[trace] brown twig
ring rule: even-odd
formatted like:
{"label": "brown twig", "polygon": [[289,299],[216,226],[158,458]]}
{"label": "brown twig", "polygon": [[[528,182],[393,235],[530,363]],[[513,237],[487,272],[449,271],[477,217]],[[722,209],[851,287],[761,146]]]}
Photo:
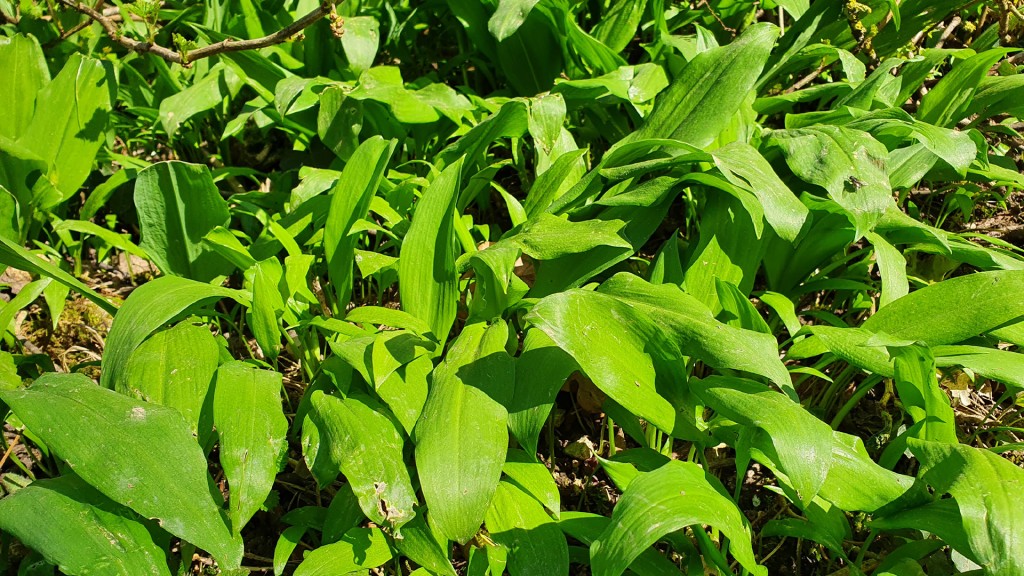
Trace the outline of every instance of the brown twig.
{"label": "brown twig", "polygon": [[945,28],[942,33],[934,48],[938,49],[942,48],[946,41],[948,40],[955,30],[960,24],[962,20],[959,16],[954,16]]}
{"label": "brown twig", "polygon": [[785,91],[786,94],[794,92],[803,88],[819,77],[830,64],[828,63],[822,63],[816,70],[803,77],[795,83],[790,88]]}
{"label": "brown twig", "polygon": [[724,30],[728,32],[734,37],[737,35],[737,29],[727,26],[707,0],[699,0],[701,1],[697,4],[706,7],[713,17],[717,22]]}
{"label": "brown twig", "polygon": [[58,0],[63,4],[79,12],[100,23],[109,38],[129,50],[141,53],[151,53],[171,62],[186,66],[198,60],[225,53],[259,49],[281,43],[286,41],[331,12],[337,0],[325,0],[314,10],[278,31],[260,38],[245,40],[228,39],[183,53],[151,42],[138,41],[123,35],[111,17],[105,15],[89,6],[73,0]]}
{"label": "brown twig", "polygon": [[0,459],[0,469],[2,469],[3,465],[7,462],[21,438],[21,434],[19,433],[14,438],[6,451]]}

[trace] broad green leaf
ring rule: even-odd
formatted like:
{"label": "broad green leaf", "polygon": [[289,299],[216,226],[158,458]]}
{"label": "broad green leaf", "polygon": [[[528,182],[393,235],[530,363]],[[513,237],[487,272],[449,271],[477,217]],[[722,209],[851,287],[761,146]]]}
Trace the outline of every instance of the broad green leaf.
{"label": "broad green leaf", "polygon": [[506,325],[500,321],[490,326],[479,323],[467,326],[453,343],[444,361],[435,371],[431,389],[415,432],[417,470],[425,500],[430,509],[432,526],[449,540],[465,543],[479,531],[499,480],[508,445],[507,409],[514,383],[514,361],[505,350],[508,334]]}
{"label": "broad green leaf", "polygon": [[128,576],[144,575],[170,576],[164,551],[153,540],[154,536],[133,512],[114,503],[72,474],[56,478],[39,480],[0,500],[0,528],[17,538],[27,546],[39,552],[50,562],[58,566],[62,573],[85,576],[95,575]]}
{"label": "broad green leaf", "polygon": [[142,238],[141,246],[164,273],[204,281],[229,273],[233,269],[220,255],[203,244],[203,237],[218,226],[226,226],[230,218],[226,201],[220,195],[206,166],[174,161],[155,164],[139,172],[136,181],[134,197],[140,223]]}
{"label": "broad green leaf", "polygon": [[129,356],[124,378],[114,382],[116,391],[142,400],[176,409],[183,415],[200,444],[204,446],[213,429],[212,415],[208,409],[207,399],[219,362],[219,346],[207,327],[194,325],[188,322],[183,322],[172,328],[156,333],[135,349]]}
{"label": "broad green leaf", "polygon": [[614,508],[611,523],[591,547],[591,563],[595,576],[619,576],[646,549],[667,534],[692,525],[712,525],[730,539],[730,550],[740,565],[757,576],[767,576],[767,569],[757,564],[750,542],[751,532],[748,523],[738,508],[727,496],[719,481],[695,464],[676,461],[671,461],[658,469],[644,474],[631,482]]}
{"label": "broad green leaf", "polygon": [[429,573],[441,576],[456,576],[456,572],[448,556],[447,549],[437,539],[431,530],[422,513],[419,513],[403,526],[401,539],[395,539],[394,544],[401,554],[411,559],[418,564],[429,569]]}
{"label": "broad green leaf", "polygon": [[557,519],[560,513],[560,494],[552,473],[546,466],[522,450],[510,450],[503,468],[503,472],[514,484],[528,493],[546,508]]}
{"label": "broad green leaf", "polygon": [[[904,497],[913,484],[913,478],[895,473],[877,464],[871,459],[859,437],[833,431],[831,455],[820,465],[829,467],[825,480],[818,494],[820,498],[846,511],[858,511],[873,512]],[[766,453],[753,446],[753,452],[756,459],[771,469],[775,474],[788,483],[786,476],[775,459],[778,455]]]}
{"label": "broad green leaf", "polygon": [[955,344],[977,335],[991,331],[1024,315],[1024,302],[1005,295],[1020,293],[1024,288],[1024,271],[991,271],[961,276],[922,288],[894,301],[864,322],[862,328],[877,333],[884,333],[895,339],[925,343],[930,346]]}
{"label": "broad green leaf", "polygon": [[33,433],[68,464],[80,477],[108,497],[148,518],[156,519],[163,529],[210,552],[226,567],[238,566],[242,557],[242,540],[232,536],[219,500],[212,495],[206,460],[186,421],[177,410],[139,401],[98,386],[81,374],[46,374],[27,388],[0,392],[0,397]]}
{"label": "broad green leaf", "polygon": [[716,278],[715,283],[718,299],[722,307],[722,311],[719,316],[727,324],[734,327],[768,334],[772,333],[771,329],[751,302],[736,286],[729,282]]}
{"label": "broad green leaf", "polygon": [[642,19],[647,0],[616,0],[611,2],[608,11],[603,14],[592,31],[593,36],[614,52],[622,52],[633,38]]}
{"label": "broad green leaf", "polygon": [[159,104],[159,119],[167,135],[174,139],[181,125],[190,119],[204,112],[214,109],[226,99],[237,95],[242,83],[233,68],[218,64],[210,69],[203,77],[180,91],[176,92],[161,100]]}
{"label": "broad green leaf", "polygon": [[[598,539],[611,522],[611,518],[590,513],[571,511],[565,511],[558,523],[559,528],[568,535],[588,546]],[[634,574],[646,576],[679,576],[679,569],[663,555],[654,548],[648,547],[641,552],[632,562],[629,566],[629,570]]]}
{"label": "broad green leaf", "polygon": [[[497,45],[497,62],[505,76],[508,84],[519,96],[534,96],[543,92],[550,90],[563,68],[563,57],[560,34],[555,28],[547,15],[541,13],[540,8],[530,11],[515,31]],[[574,32],[570,26],[569,34]]]}
{"label": "broad green leaf", "polygon": [[751,442],[764,442],[770,444],[778,455],[779,464],[788,477],[800,501],[807,507],[820,490],[831,467],[832,453],[831,429],[827,424],[817,419],[797,403],[783,395],[755,382],[731,377],[711,376],[703,380],[691,380],[690,389],[710,407],[727,418],[743,425],[758,429]]}
{"label": "broad green leaf", "polygon": [[627,137],[628,141],[652,138],[672,138],[703,148],[711,144],[726,127],[752,89],[780,32],[775,26],[761,23],[747,28],[742,35],[728,45],[702,53],[692,60],[666,90],[659,95],[653,111],[638,131]]}
{"label": "broad green leaf", "polygon": [[1024,518],[1020,514],[1019,496],[1024,488],[1024,471],[1000,456],[989,451],[958,444],[951,444],[910,439],[907,446],[921,462],[922,470],[919,477],[933,487],[937,495],[948,493],[956,500],[971,551],[988,574],[994,576],[1014,576],[1024,571]]}
{"label": "broad green leaf", "polygon": [[713,368],[740,370],[765,377],[791,396],[795,396],[789,375],[779,359],[777,343],[773,336],[749,330],[740,330],[716,321],[708,309],[674,285],[652,285],[635,276],[619,273],[601,286],[600,292],[612,295],[648,317],[657,328],[656,333],[683,356],[695,356]]}
{"label": "broad green leaf", "polygon": [[909,285],[907,277],[907,263],[902,253],[880,235],[871,232],[866,235],[867,240],[871,243],[875,251],[875,257],[882,283],[881,295],[879,299],[879,309],[908,294],[909,290]]}
{"label": "broad green leaf", "polygon": [[279,260],[275,256],[255,263],[252,270],[252,305],[249,310],[250,314],[248,318],[254,336],[265,357],[275,362],[279,353],[281,334],[281,316],[285,309],[285,300],[279,288],[283,281],[284,271]]}
{"label": "broad green leaf", "polygon": [[244,302],[247,298],[240,292],[169,275],[149,281],[133,291],[116,316],[107,337],[105,352],[102,359],[101,385],[108,388],[126,389],[131,385],[124,380],[127,376],[127,364],[132,354],[153,332],[165,324],[183,316],[190,308],[228,297]]}
{"label": "broad green leaf", "polygon": [[403,310],[425,321],[440,342],[444,343],[454,322],[458,300],[458,279],[455,266],[456,250],[453,214],[460,187],[462,163],[460,159],[442,171],[424,192],[416,208],[412,224],[401,245],[399,264],[400,297]]}
{"label": "broad green leaf", "polygon": [[[685,270],[683,289],[715,314],[721,311],[722,305],[718,298],[717,282],[724,281],[736,286],[739,292],[745,295],[752,289],[757,270],[763,257],[767,244],[760,240],[763,227],[760,205],[751,206],[750,202],[754,197],[740,190],[735,190],[740,198],[720,194],[709,197],[703,205],[698,245],[693,249]],[[715,187],[732,188],[727,182],[718,182]],[[710,183],[718,179],[701,177],[703,181]]]}
{"label": "broad green leaf", "polygon": [[36,106],[37,93],[50,82],[50,76],[42,50],[37,39],[31,35],[16,34],[0,40],[0,69],[5,71],[6,80],[11,88],[0,95],[0,136],[15,140],[21,135],[31,122]]}
{"label": "broad green leaf", "polygon": [[231,523],[235,533],[239,534],[252,516],[262,507],[273,486],[276,475],[284,466],[287,449],[286,437],[288,424],[281,407],[282,375],[276,372],[258,369],[242,362],[231,362],[221,366],[217,371],[213,407],[214,420],[220,441],[220,460],[230,490],[229,503]]}
{"label": "broad green leaf", "polygon": [[525,253],[538,260],[552,260],[566,255],[584,253],[601,246],[630,248],[631,244],[619,235],[624,223],[620,221],[587,220],[580,222],[572,222],[567,219],[549,214],[543,213],[523,224],[519,232],[502,240],[515,244]]}
{"label": "broad green leaf", "polygon": [[539,0],[499,0],[497,9],[488,21],[488,30],[497,41],[501,42],[516,32],[526,19]]}
{"label": "broad green leaf", "polygon": [[764,218],[780,238],[792,242],[796,240],[809,214],[808,210],[779,178],[774,170],[755,148],[747,144],[736,142],[712,152],[716,165],[732,183],[753,193],[764,208]]}
{"label": "broad green leaf", "polygon": [[359,143],[358,139],[363,123],[363,103],[355,98],[349,98],[341,85],[329,86],[320,93],[320,106],[318,111],[317,124],[318,135],[323,143],[333,151],[339,158],[346,160],[350,158]]}
{"label": "broad green leaf", "polygon": [[286,568],[288,562],[292,554],[307,530],[305,526],[291,526],[283,531],[280,536],[275,547],[273,560],[274,564],[273,570],[275,576],[281,576]]}
{"label": "broad green leaf", "polygon": [[823,187],[835,201],[849,213],[858,230],[858,236],[870,231],[892,203],[892,193],[885,165],[888,154],[886,147],[865,132],[833,125],[815,125],[806,128],[772,131],[767,140],[767,146],[780,148],[788,165],[795,175],[807,182]]}
{"label": "broad green leaf", "polygon": [[353,528],[346,533],[340,541],[320,547],[309,553],[295,571],[295,576],[341,576],[354,572],[365,573],[364,569],[379,567],[393,557],[386,536],[379,528]]}
{"label": "broad green leaf", "polygon": [[920,121],[938,126],[947,127],[953,126],[965,116],[975,93],[993,65],[1007,54],[1008,49],[993,49],[975,55],[958,63],[922,98],[917,117]]}
{"label": "broad green leaf", "polygon": [[809,328],[820,342],[809,339],[805,340],[803,344],[808,347],[821,345],[821,349],[815,351],[815,355],[828,351],[833,353],[840,359],[878,375],[890,378],[894,376],[894,370],[890,356],[883,345],[874,345],[871,341],[873,334],[869,331],[862,328],[841,328],[829,326],[813,326]]}
{"label": "broad green leaf", "polygon": [[388,107],[396,120],[404,124],[427,124],[435,122],[440,118],[437,112],[432,106],[427,105],[418,98],[416,93],[406,88],[399,69],[392,66],[377,66],[364,71],[360,76],[357,88],[347,93],[347,97],[359,100],[370,100],[378,102]]}
{"label": "broad green leaf", "polygon": [[500,481],[486,516],[486,524],[489,535],[496,542],[508,548],[510,553],[508,570],[512,576],[523,576],[536,574],[569,575],[569,560],[566,539],[557,525],[544,510],[540,503],[529,494],[512,484]]}
{"label": "broad green leaf", "polygon": [[342,399],[314,391],[312,398],[314,410],[313,415],[318,421],[324,442],[350,484],[364,514],[377,524],[397,531],[415,515],[413,508],[417,501],[403,457],[403,438],[399,430],[380,405],[370,397],[354,394]]}
{"label": "broad green leaf", "polygon": [[69,199],[85,181],[92,169],[96,154],[105,141],[105,134],[108,117],[113,107],[116,85],[111,64],[74,53],[51,83],[38,92],[33,120],[25,129],[18,141],[45,161],[50,168],[45,177],[60,194],[59,200]]}
{"label": "broad green leaf", "polygon": [[935,361],[930,350],[921,346],[889,347],[894,360],[894,381],[903,407],[916,423],[921,423],[920,431],[914,436],[923,440],[958,443],[955,416],[948,397],[940,387],[936,375]]}
{"label": "broad green leaf", "polygon": [[331,193],[331,202],[324,231],[324,247],[330,279],[335,289],[338,309],[344,309],[350,300],[353,282],[353,266],[358,236],[350,234],[353,227],[360,219],[366,218],[371,199],[375,195],[395,144],[376,136],[367,140],[357,148],[347,163]]}
{"label": "broad green leaf", "polygon": [[530,329],[525,332],[522,350],[516,362],[515,389],[509,409],[509,426],[512,433],[524,448],[531,453],[536,453],[539,437],[553,405],[557,394],[567,379],[578,367],[574,359],[564,351],[541,330]]}
{"label": "broad green leaf", "polygon": [[103,310],[112,315],[116,314],[118,309],[112,304],[85,284],[61,269],[34,255],[30,252],[2,235],[0,235],[0,264],[40,275],[54,280],[78,292],[99,306]]}
{"label": "broad green leaf", "polygon": [[359,74],[372,66],[377,53],[379,42],[379,22],[373,16],[356,16],[345,19],[344,33],[341,37],[341,44],[349,64],[349,69],[356,74]]}
{"label": "broad green leaf", "polygon": [[974,346],[964,346],[937,346],[932,349],[938,367],[943,368],[954,366],[961,366],[981,376],[1002,382],[1017,392],[1024,392],[1024,354],[997,349]]}
{"label": "broad green leaf", "polygon": [[661,429],[670,432],[674,429],[675,411],[669,402],[657,393],[654,384],[655,376],[653,363],[646,350],[650,341],[655,339],[655,329],[647,319],[613,296],[579,289],[574,289],[548,296],[536,304],[526,318],[529,323],[542,331],[560,348],[570,355],[603,392],[634,414],[645,419]]}
{"label": "broad green leaf", "polygon": [[367,518],[361,510],[359,502],[349,483],[345,483],[340,486],[331,501],[322,522],[322,540],[324,544],[336,542],[341,539],[347,531],[357,526]]}
{"label": "broad green leaf", "polygon": [[438,168],[448,166],[464,157],[468,157],[467,167],[483,155],[487,148],[497,139],[509,137],[519,137],[526,133],[528,126],[528,116],[526,103],[521,99],[515,99],[505,102],[497,112],[492,114],[475,126],[471,130],[441,151],[437,156]]}

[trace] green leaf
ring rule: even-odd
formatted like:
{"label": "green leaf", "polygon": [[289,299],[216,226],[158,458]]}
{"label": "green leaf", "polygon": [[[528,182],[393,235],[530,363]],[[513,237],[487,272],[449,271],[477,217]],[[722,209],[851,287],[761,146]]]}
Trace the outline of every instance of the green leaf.
{"label": "green leaf", "polygon": [[765,377],[791,396],[795,397],[790,377],[778,357],[778,345],[773,336],[749,330],[740,330],[716,321],[708,309],[674,285],[652,285],[635,276],[623,273],[615,276],[601,286],[600,292],[613,295],[637,311],[642,311],[657,328],[655,332],[681,355],[697,357],[713,368],[740,370]]}
{"label": "green leaf", "polygon": [[425,191],[416,208],[412,224],[402,243],[399,258],[400,297],[403,310],[427,322],[435,336],[443,343],[446,339],[455,319],[458,300],[458,279],[455,265],[456,253],[453,214],[460,187],[462,160],[460,159],[442,171]]}
{"label": "green leaf", "polygon": [[788,477],[803,505],[808,506],[824,484],[831,465],[832,453],[831,429],[827,424],[814,417],[796,402],[755,382],[731,377],[711,376],[702,380],[691,380],[690,389],[710,407],[727,418],[745,426],[756,428],[759,432],[752,439],[753,443],[765,442],[771,445],[777,454],[779,464]]}
{"label": "green leaf", "polygon": [[182,414],[201,445],[205,446],[213,428],[212,415],[209,410],[205,410],[209,391],[218,368],[220,350],[215,339],[207,327],[184,322],[172,328],[157,333],[144,342],[130,354],[123,378],[115,382],[115,391],[146,401],[176,409]]}
{"label": "green leaf", "polygon": [[879,309],[908,294],[909,290],[909,284],[907,276],[907,262],[900,250],[888,242],[881,236],[872,232],[866,235],[867,240],[871,243],[875,251],[875,257],[882,283],[881,295],[879,299]]}
{"label": "green leaf", "polygon": [[360,220],[366,218],[371,200],[376,192],[395,146],[394,142],[375,136],[362,143],[351,156],[332,191],[330,208],[324,230],[324,247],[329,275],[337,296],[337,307],[343,310],[350,300],[353,282],[353,266],[358,236],[350,233],[354,225]]}
{"label": "green leaf", "polygon": [[286,437],[288,426],[281,404],[282,375],[278,373],[255,368],[243,362],[231,362],[221,366],[217,371],[213,408],[214,420],[220,440],[220,460],[230,491],[229,504],[231,523],[235,533],[239,534],[252,516],[262,507],[273,486],[276,475],[283,468],[287,450]]}
{"label": "green leaf", "polygon": [[317,391],[311,396],[314,409],[313,416],[318,422],[324,442],[350,484],[364,514],[375,523],[398,532],[414,515],[413,506],[418,504],[403,457],[403,438],[396,424],[371,397],[354,394],[342,399]]}
{"label": "green leaf", "polygon": [[893,202],[891,188],[885,166],[888,153],[884,145],[865,132],[839,126],[815,125],[806,128],[771,131],[766,143],[769,148],[778,147],[795,175],[807,182],[820,186],[828,191],[829,196],[849,213],[858,230],[858,236],[870,231]]}
{"label": "green leaf", "polygon": [[6,90],[0,97],[0,136],[15,140],[24,132],[31,122],[36,105],[37,93],[50,82],[50,74],[41,48],[37,39],[31,35],[16,34],[0,40],[0,70],[4,70],[6,79],[10,86],[18,89]]}
{"label": "green leaf", "polygon": [[132,509],[144,517],[156,519],[163,529],[212,553],[224,566],[238,566],[242,558],[242,540],[234,538],[226,522],[219,496],[214,498],[206,460],[187,423],[177,410],[139,401],[97,386],[82,374],[45,374],[27,388],[0,392],[0,396],[30,430],[87,482],[111,499]]}
{"label": "green leaf", "polygon": [[39,552],[50,562],[58,566],[63,573],[83,576],[96,575],[134,576],[139,575],[170,576],[164,551],[154,541],[154,537],[133,512],[114,503],[73,475],[39,480],[0,500],[0,529],[16,537],[27,546]]}
{"label": "green leaf", "polygon": [[61,269],[38,257],[0,234],[0,264],[40,275],[54,280],[78,292],[99,306],[103,310],[112,315],[116,314],[119,309],[85,284]]}
{"label": "green leaf", "polygon": [[353,528],[346,533],[340,541],[320,547],[309,553],[295,571],[295,576],[338,576],[382,565],[393,557],[386,536],[379,528]]}
{"label": "green leaf", "polygon": [[372,66],[377,53],[379,42],[379,22],[373,16],[357,16],[346,18],[344,22],[344,33],[341,37],[341,44],[349,64],[349,68],[354,74],[359,74]]}
{"label": "green leaf", "polygon": [[516,362],[515,388],[509,410],[509,427],[513,435],[528,452],[536,454],[539,437],[553,405],[556,396],[567,379],[578,367],[575,360],[563,350],[542,331],[537,329],[528,329],[523,339],[523,348]]}
{"label": "green leaf", "polygon": [[780,238],[792,242],[796,240],[809,214],[808,210],[779,178],[774,170],[755,148],[747,144],[736,142],[711,152],[716,165],[732,183],[754,194],[763,207],[765,219]]}
{"label": "green leaf", "polygon": [[499,0],[497,9],[488,21],[488,30],[500,43],[516,32],[526,19],[539,0]]}
{"label": "green leaf", "polygon": [[274,575],[278,576],[282,575],[292,554],[307,530],[305,526],[291,526],[283,531],[280,536],[275,547],[273,560],[274,564]]}
{"label": "green leaf", "polygon": [[479,323],[467,326],[453,343],[444,361],[434,372],[433,384],[415,432],[417,470],[425,500],[430,509],[432,526],[448,539],[464,544],[478,532],[499,481],[508,446],[507,405],[512,391],[514,374],[514,361],[505,350],[508,334],[506,325],[500,321],[490,326]]}
{"label": "green leaf", "polygon": [[671,432],[674,428],[675,411],[669,402],[657,393],[654,384],[655,375],[652,360],[645,350],[649,341],[655,338],[653,326],[628,305],[609,295],[578,289],[573,289],[546,297],[536,304],[525,318],[529,323],[544,332],[551,340],[572,357],[602,391],[628,410],[663,430]]}
{"label": "green leaf", "polygon": [[538,9],[530,11],[515,32],[497,44],[497,62],[504,73],[508,83],[520,96],[533,96],[549,90],[563,68],[563,60],[559,33],[555,30],[549,17]]}
{"label": "green leaf", "polygon": [[894,381],[903,407],[916,423],[921,423],[920,431],[914,436],[923,440],[958,443],[955,416],[948,397],[940,387],[936,374],[935,362],[930,349],[920,346],[889,347],[894,359]]}
{"label": "green leaf", "polygon": [[422,566],[428,568],[430,573],[443,576],[456,576],[455,570],[448,557],[446,547],[439,542],[427,524],[423,513],[419,513],[403,526],[401,539],[395,539],[394,543],[396,548],[405,556]]}
{"label": "green leaf", "polygon": [[545,465],[529,454],[521,450],[510,450],[503,468],[504,474],[516,485],[527,492],[540,503],[557,519],[560,512],[560,494],[552,473]]}
{"label": "green leaf", "polygon": [[[571,511],[564,511],[558,524],[560,529],[568,535],[588,546],[598,539],[611,523],[611,518],[590,513]],[[679,568],[654,548],[648,547],[641,552],[632,562],[629,566],[629,570],[635,574],[647,576],[679,576]]]}
{"label": "green leaf", "polygon": [[1024,354],[996,349],[976,346],[937,346],[932,349],[938,367],[943,368],[954,366],[961,366],[981,376],[1002,382],[1018,393],[1024,391]]}
{"label": "green leaf", "polygon": [[922,99],[917,114],[919,120],[926,123],[944,127],[951,127],[965,117],[980,84],[985,79],[993,65],[1005,56],[1009,50],[1005,49],[992,49],[975,55],[956,64]]}
{"label": "green leaf", "polygon": [[622,52],[633,38],[642,19],[647,0],[616,0],[611,3],[607,12],[603,13],[592,31],[593,36],[614,52]]}
{"label": "green leaf", "polygon": [[142,236],[141,246],[164,273],[204,281],[230,273],[233,268],[220,255],[203,244],[203,237],[218,226],[227,226],[230,218],[227,204],[218,191],[206,166],[174,161],[155,164],[138,172],[135,188],[135,203],[138,213]]}
{"label": "green leaf", "polygon": [[1019,496],[1024,488],[1024,471],[993,452],[962,445],[908,439],[908,447],[921,462],[922,470],[919,477],[933,487],[937,495],[948,493],[956,500],[971,551],[989,576],[1013,576],[1024,572],[1024,519],[1019,512]]}
{"label": "green leaf", "polygon": [[773,25],[761,23],[747,28],[742,35],[724,47],[709,50],[695,57],[664,92],[658,97],[654,109],[639,130],[624,141],[632,141],[653,138],[669,138],[683,141],[701,148],[709,146],[727,126],[753,87],[779,34],[779,29]]}
{"label": "green leaf", "polygon": [[[928,286],[892,302],[863,323],[862,328],[877,333],[884,333],[895,339],[924,343],[930,346],[955,344],[977,335],[991,331],[1024,315],[1024,301],[1005,296],[1024,290],[1024,271],[992,271],[961,276]],[[954,303],[970,303],[970,305],[950,305]]]}
{"label": "green leaf", "polygon": [[537,500],[513,484],[502,482],[498,486],[491,506],[486,515],[486,525],[490,536],[495,542],[508,548],[510,553],[508,570],[512,576],[523,576],[535,574],[569,575],[569,560],[567,542],[561,531],[544,510]]}
{"label": "green leaf", "polygon": [[162,99],[159,104],[159,119],[166,133],[173,140],[182,124],[201,113],[214,109],[226,99],[237,95],[242,83],[233,68],[218,64],[210,69],[201,79],[196,80],[189,86]]}
{"label": "green leaf", "polygon": [[123,380],[127,377],[127,364],[134,351],[156,330],[167,323],[181,317],[192,307],[209,303],[227,297],[246,302],[243,294],[237,291],[176,277],[168,276],[149,281],[133,291],[116,316],[108,334],[101,369],[101,384],[108,388],[127,389],[131,384]]}
{"label": "green leaf", "polygon": [[114,248],[121,250],[126,253],[143,258],[147,260],[148,256],[144,251],[131,241],[128,234],[120,234],[114,231],[87,221],[73,220],[61,220],[53,225],[53,230],[58,232],[68,230],[98,237],[102,241]]}
{"label": "green leaf", "polygon": [[631,482],[614,508],[611,523],[591,547],[591,562],[595,576],[619,576],[646,549],[667,534],[692,525],[713,525],[731,540],[730,550],[741,566],[757,576],[767,576],[767,569],[757,564],[750,544],[751,534],[749,525],[740,511],[726,495],[719,481],[695,464],[676,461],[671,461],[658,469],[644,474]]}
{"label": "green leaf", "polygon": [[60,193],[59,201],[70,198],[85,181],[92,169],[96,154],[104,142],[108,116],[113,107],[113,98],[116,88],[111,64],[74,53],[51,83],[38,92],[33,119],[18,141],[45,161],[49,167],[46,178]]}
{"label": "green leaf", "polygon": [[252,287],[253,295],[249,321],[252,328],[252,333],[265,356],[272,361],[276,361],[279,353],[281,334],[281,316],[285,309],[285,300],[280,288],[283,280],[284,271],[279,260],[275,256],[255,263],[252,270]]}

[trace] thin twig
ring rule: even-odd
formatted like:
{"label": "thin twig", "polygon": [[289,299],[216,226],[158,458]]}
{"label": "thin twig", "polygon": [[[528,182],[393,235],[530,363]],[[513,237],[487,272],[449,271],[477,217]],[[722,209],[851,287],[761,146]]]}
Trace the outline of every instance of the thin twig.
{"label": "thin twig", "polygon": [[735,37],[737,33],[737,30],[726,25],[713,8],[707,0],[700,0],[699,5],[705,6],[717,22],[724,30],[728,32]]}
{"label": "thin twig", "polygon": [[58,0],[63,4],[83,14],[100,23],[109,38],[130,50],[140,53],[151,53],[171,62],[186,66],[201,59],[224,53],[258,49],[281,43],[286,41],[331,12],[335,5],[335,0],[324,0],[316,9],[275,33],[259,38],[247,40],[226,39],[220,42],[192,50],[184,54],[154,43],[139,41],[123,35],[111,18],[87,5],[71,0]]}
{"label": "thin twig", "polygon": [[945,43],[960,24],[962,20],[959,16],[954,16],[943,31],[939,39],[934,47],[936,49],[942,48]]}
{"label": "thin twig", "polygon": [[803,88],[809,84],[822,74],[825,69],[830,65],[826,63],[822,63],[816,70],[805,76],[795,83],[795,84],[785,91],[786,94],[794,92]]}
{"label": "thin twig", "polygon": [[9,458],[21,438],[21,434],[19,433],[14,438],[6,451],[0,459],[0,470],[3,466]]}

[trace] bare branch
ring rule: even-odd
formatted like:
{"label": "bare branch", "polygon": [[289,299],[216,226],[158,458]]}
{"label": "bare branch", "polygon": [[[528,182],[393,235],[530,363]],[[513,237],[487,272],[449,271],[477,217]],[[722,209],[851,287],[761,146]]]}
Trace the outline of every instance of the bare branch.
{"label": "bare branch", "polygon": [[187,66],[198,60],[224,53],[258,49],[281,43],[286,41],[333,11],[337,0],[323,0],[317,8],[279,31],[260,38],[245,40],[228,39],[190,51],[184,54],[177,51],[154,43],[135,40],[122,34],[112,16],[108,16],[87,5],[75,0],[59,0],[59,2],[79,12],[100,23],[109,38],[129,50],[140,53],[151,53],[171,62]]}

